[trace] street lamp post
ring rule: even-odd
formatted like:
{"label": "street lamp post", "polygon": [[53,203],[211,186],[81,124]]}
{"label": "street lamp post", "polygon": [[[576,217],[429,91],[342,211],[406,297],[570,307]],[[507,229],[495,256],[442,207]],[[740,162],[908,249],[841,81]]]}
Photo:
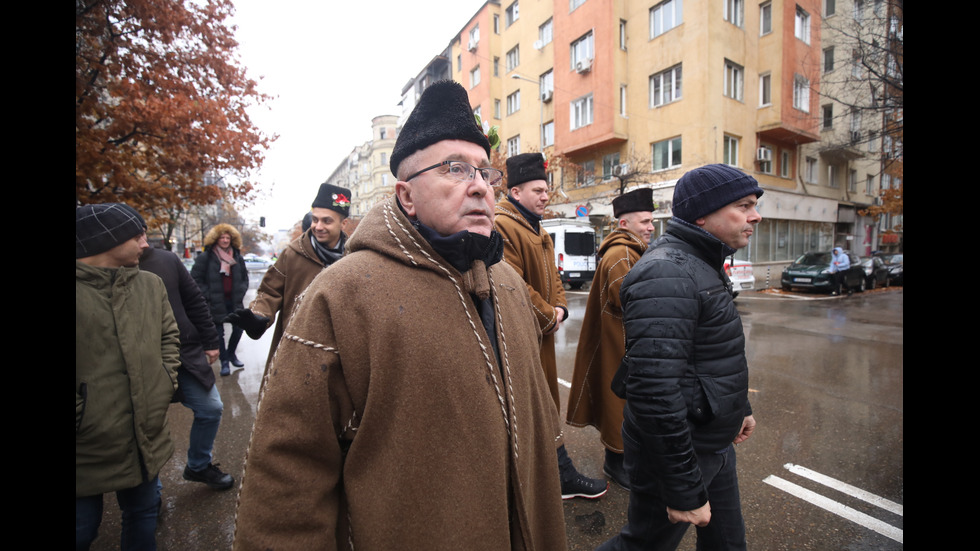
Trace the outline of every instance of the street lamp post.
{"label": "street lamp post", "polygon": [[516,73],[515,73],[510,76],[513,79],[523,80],[538,85],[539,113],[539,150],[543,155],[544,149],[544,138],[543,115],[543,106],[544,102],[541,93],[541,86],[539,81],[525,77]]}

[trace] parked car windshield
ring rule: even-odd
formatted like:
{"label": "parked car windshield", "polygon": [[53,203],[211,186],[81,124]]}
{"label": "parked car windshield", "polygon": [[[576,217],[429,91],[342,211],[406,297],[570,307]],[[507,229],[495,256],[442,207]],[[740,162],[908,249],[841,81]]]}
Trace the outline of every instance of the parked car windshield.
{"label": "parked car windshield", "polygon": [[831,259],[831,253],[807,253],[799,257],[795,262],[795,264],[802,265],[830,265]]}

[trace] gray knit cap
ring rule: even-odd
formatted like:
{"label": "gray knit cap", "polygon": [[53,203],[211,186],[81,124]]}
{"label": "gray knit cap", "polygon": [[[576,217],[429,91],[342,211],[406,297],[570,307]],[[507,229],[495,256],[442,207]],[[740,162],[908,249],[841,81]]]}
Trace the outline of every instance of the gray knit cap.
{"label": "gray knit cap", "polygon": [[761,197],[764,193],[756,179],[740,170],[725,164],[712,164],[693,169],[682,176],[675,185],[672,208],[673,216],[691,223],[729,204],[752,194]]}
{"label": "gray knit cap", "polygon": [[129,240],[145,231],[143,220],[135,210],[127,205],[116,203],[103,203],[81,206],[76,208],[76,259],[93,256],[109,250]]}

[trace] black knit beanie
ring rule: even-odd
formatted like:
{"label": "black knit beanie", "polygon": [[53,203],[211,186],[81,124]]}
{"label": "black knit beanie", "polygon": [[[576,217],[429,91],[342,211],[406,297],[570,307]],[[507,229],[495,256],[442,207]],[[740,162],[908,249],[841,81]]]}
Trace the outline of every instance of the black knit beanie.
{"label": "black knit beanie", "polygon": [[472,142],[484,148],[489,159],[491,149],[490,144],[482,129],[478,126],[465,89],[457,82],[450,80],[444,80],[435,83],[426,88],[401,130],[391,154],[389,166],[392,173],[397,177],[399,164],[408,156],[431,145],[444,140],[459,140]]}
{"label": "black knit beanie", "polygon": [[80,206],[76,208],[76,259],[94,256],[109,250],[144,232],[144,224],[142,218],[131,206],[116,203],[104,203]]}
{"label": "black knit beanie", "polygon": [[672,208],[674,216],[691,223],[729,204],[752,194],[761,197],[763,192],[756,179],[736,168],[723,164],[711,164],[694,169],[683,175],[675,185]]}

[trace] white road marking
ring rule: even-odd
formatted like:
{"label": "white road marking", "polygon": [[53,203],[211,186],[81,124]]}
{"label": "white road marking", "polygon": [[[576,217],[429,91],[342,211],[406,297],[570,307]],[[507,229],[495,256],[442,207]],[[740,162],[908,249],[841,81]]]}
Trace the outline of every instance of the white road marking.
{"label": "white road marking", "polygon": [[804,467],[789,463],[783,466],[789,471],[871,504],[903,517],[903,505],[891,501],[882,497],[878,496],[846,483],[816,472]]}
{"label": "white road marking", "polygon": [[769,475],[764,482],[848,520],[903,544],[903,530],[893,526],[859,511],[774,475]]}
{"label": "white road marking", "polygon": [[559,381],[557,382],[567,388],[570,388],[571,384],[571,383],[559,377],[557,380]]}

